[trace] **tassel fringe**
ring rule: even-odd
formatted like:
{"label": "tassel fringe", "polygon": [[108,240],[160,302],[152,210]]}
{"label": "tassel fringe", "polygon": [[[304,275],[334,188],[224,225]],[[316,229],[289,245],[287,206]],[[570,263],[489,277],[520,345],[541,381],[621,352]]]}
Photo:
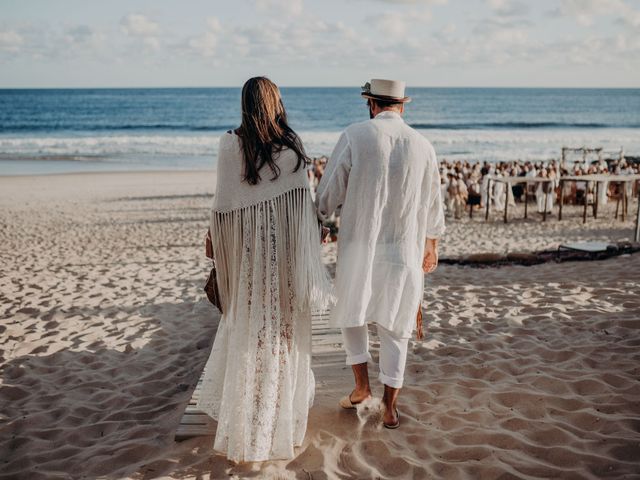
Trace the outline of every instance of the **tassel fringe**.
{"label": "tassel fringe", "polygon": [[311,193],[308,188],[297,187],[271,198],[252,205],[226,211],[212,210],[211,215],[211,225],[213,253],[218,275],[218,283],[223,311],[227,312],[234,309],[233,299],[238,298],[237,289],[247,287],[241,284],[241,268],[243,257],[250,256],[250,264],[257,268],[264,264],[266,281],[278,286],[281,303],[293,302],[294,308],[301,310],[308,308],[325,310],[336,301],[328,273],[321,259],[320,230]]}

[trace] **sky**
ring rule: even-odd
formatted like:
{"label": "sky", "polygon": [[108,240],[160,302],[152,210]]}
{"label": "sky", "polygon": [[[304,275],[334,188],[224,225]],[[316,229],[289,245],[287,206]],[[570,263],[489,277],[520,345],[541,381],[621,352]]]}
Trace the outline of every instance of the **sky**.
{"label": "sky", "polygon": [[73,87],[155,87],[240,86],[251,76],[266,75],[281,86],[358,86],[372,78],[393,78],[405,80],[409,86],[460,87],[640,87],[640,0],[208,0],[0,0],[0,88]]}

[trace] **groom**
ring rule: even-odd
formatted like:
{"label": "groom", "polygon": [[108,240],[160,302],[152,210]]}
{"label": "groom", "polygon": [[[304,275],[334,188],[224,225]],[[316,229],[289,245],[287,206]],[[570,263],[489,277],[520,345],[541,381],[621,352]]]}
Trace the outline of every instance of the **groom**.
{"label": "groom", "polygon": [[341,328],[347,357],[346,363],[352,366],[356,388],[339,402],[343,408],[352,408],[371,396],[367,365],[370,360],[367,323],[376,323],[380,340],[379,379],[384,385],[384,427],[397,428],[400,422],[396,402],[403,383],[408,341],[416,324],[416,319],[423,293],[423,273],[434,272],[438,262],[437,243],[445,229],[441,197],[439,168],[433,147],[427,139],[405,123],[402,117],[404,105],[412,99],[404,95],[405,85],[402,81],[374,79],[364,85],[362,95],[367,101],[371,119],[348,126],[339,138],[317,189],[316,201],[319,218],[324,221],[341,205],[341,215],[335,284],[338,300],[331,313],[330,324]]}

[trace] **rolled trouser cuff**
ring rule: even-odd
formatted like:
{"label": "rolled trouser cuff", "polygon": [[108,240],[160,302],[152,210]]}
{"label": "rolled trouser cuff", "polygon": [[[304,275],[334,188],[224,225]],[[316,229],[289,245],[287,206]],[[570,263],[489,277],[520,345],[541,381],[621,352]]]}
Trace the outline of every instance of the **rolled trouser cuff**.
{"label": "rolled trouser cuff", "polygon": [[380,371],[378,378],[380,382],[389,387],[398,389],[402,388],[403,384],[403,377],[401,378],[396,378],[390,377],[386,375]]}
{"label": "rolled trouser cuff", "polygon": [[346,364],[349,365],[355,365],[365,363],[372,360],[372,358],[369,352],[364,353],[352,356],[347,355],[346,360]]}
{"label": "rolled trouser cuff", "polygon": [[369,352],[368,337],[368,329],[366,324],[361,326],[341,328],[343,340],[343,344],[346,355],[346,365],[353,365],[365,363],[372,359]]}

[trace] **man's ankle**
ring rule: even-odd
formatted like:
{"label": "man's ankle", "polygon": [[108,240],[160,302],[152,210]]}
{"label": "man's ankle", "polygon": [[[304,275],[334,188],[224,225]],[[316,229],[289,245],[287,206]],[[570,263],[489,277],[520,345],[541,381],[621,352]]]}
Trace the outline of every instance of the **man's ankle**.
{"label": "man's ankle", "polygon": [[370,388],[366,387],[362,387],[360,388],[356,387],[353,392],[352,394],[352,398],[359,399],[363,399],[368,397],[371,396],[371,392]]}

